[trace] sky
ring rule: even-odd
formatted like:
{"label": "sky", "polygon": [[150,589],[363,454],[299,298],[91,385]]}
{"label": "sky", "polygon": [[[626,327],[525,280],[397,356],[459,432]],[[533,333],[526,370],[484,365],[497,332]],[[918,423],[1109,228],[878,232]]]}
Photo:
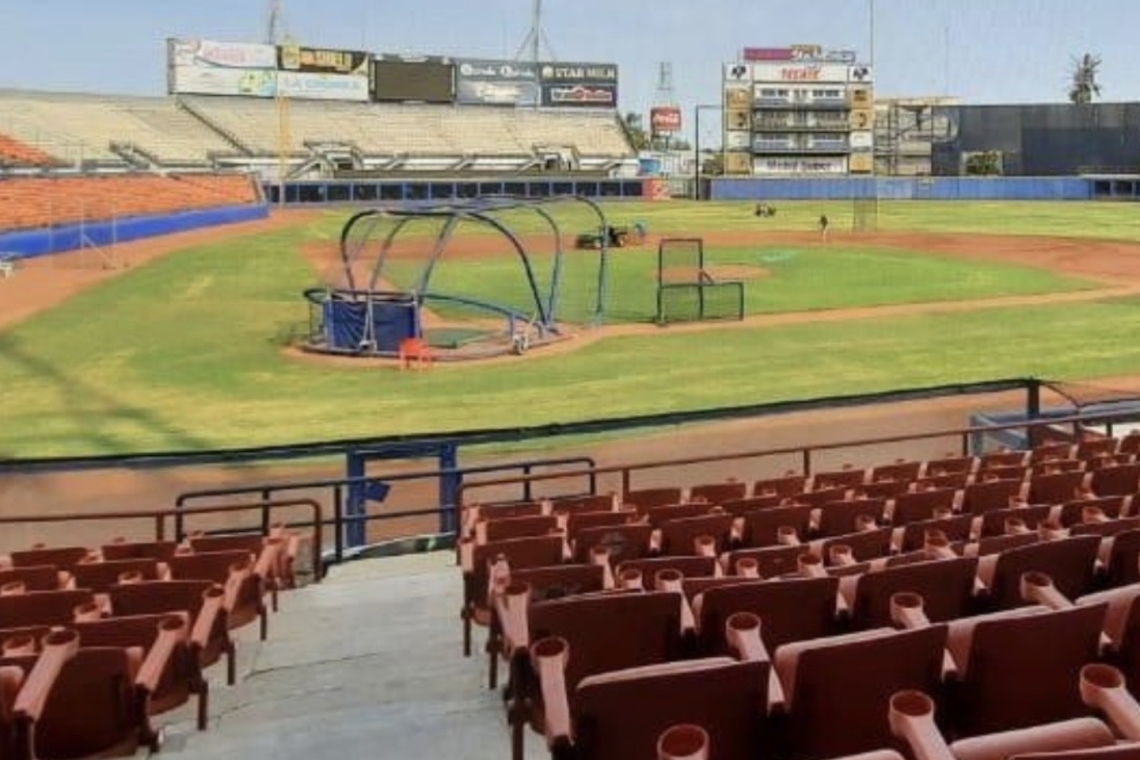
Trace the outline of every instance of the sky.
{"label": "sky", "polygon": [[[659,63],[672,63],[675,100],[691,115],[693,105],[718,103],[722,62],[734,60],[744,46],[776,47],[797,43],[856,49],[869,61],[873,6],[877,96],[954,95],[969,103],[1057,102],[1064,99],[1071,57],[1087,52],[1101,55],[1103,98],[1110,101],[1140,101],[1140,45],[1135,44],[1140,22],[1140,1],[1122,0],[544,0],[544,29],[556,60],[612,62],[620,65],[620,108],[644,113],[656,99]],[[165,39],[172,36],[255,42],[264,38],[270,0],[0,0],[0,85],[4,87],[156,95],[165,92]],[[383,52],[513,58],[531,25],[531,0],[282,0],[286,30],[302,44]]]}

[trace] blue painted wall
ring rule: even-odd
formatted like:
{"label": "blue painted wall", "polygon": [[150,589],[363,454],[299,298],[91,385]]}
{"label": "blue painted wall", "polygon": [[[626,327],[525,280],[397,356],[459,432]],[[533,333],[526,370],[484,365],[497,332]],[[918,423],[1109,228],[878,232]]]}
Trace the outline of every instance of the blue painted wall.
{"label": "blue painted wall", "polygon": [[68,225],[34,230],[0,233],[0,252],[26,258],[79,249],[86,243],[102,247],[119,243],[197,229],[267,218],[270,212],[267,205],[243,205],[191,211],[167,215],[131,217],[114,221]]}
{"label": "blue painted wall", "polygon": [[965,177],[908,178],[896,177],[843,177],[839,178],[752,178],[714,179],[710,181],[709,197],[715,200],[845,200],[873,198],[899,200],[1088,200],[1093,198],[1093,180],[1076,177],[1039,178],[1021,177],[997,178]]}

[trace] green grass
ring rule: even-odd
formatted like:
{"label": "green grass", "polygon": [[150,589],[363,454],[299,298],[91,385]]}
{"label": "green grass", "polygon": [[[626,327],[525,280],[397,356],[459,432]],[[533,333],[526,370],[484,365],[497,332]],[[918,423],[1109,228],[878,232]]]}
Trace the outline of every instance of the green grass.
{"label": "green grass", "polygon": [[[713,248],[706,251],[706,266],[747,266],[771,275],[745,281],[745,313],[751,315],[911,303],[964,300],[1060,292],[1096,287],[1096,283],[1058,276],[1046,271],[997,263],[985,263],[896,250],[835,246],[823,248],[767,247],[752,248]],[[526,277],[516,257],[506,253],[492,259],[443,259],[432,274],[432,288],[437,292],[478,297],[531,314],[535,310]],[[646,248],[632,248],[614,252],[608,264],[607,323],[652,322],[656,314],[657,251]],[[564,254],[559,319],[583,325],[593,317],[596,301],[599,254],[575,251]],[[393,261],[387,269],[391,280],[406,288],[414,285],[423,267],[421,262]],[[541,254],[535,257],[541,295],[549,293],[553,255]],[[477,315],[471,309],[438,303],[431,307],[443,316],[461,320]]]}
{"label": "green grass", "polygon": [[[1140,241],[1140,221],[1132,204],[1083,201],[1051,202],[1015,201],[912,201],[880,200],[878,206],[878,228],[882,231],[906,231],[1115,239]],[[757,219],[752,215],[753,203],[676,201],[652,203],[636,201],[621,201],[604,204],[608,218],[615,224],[630,224],[641,219],[653,234],[689,234],[697,232],[731,230],[755,230],[802,231],[815,229],[820,215],[826,212],[836,231],[851,229],[854,204],[850,201],[774,201],[778,214],[772,219]],[[567,235],[597,227],[597,218],[581,204],[566,203],[549,208]],[[518,231],[529,234],[548,233],[550,228],[532,212],[515,211],[501,217]],[[330,214],[323,227],[331,237],[340,230],[340,222],[347,214]],[[480,231],[476,226],[465,224],[460,227],[459,235]]]}
{"label": "green grass", "polygon": [[[0,454],[28,456],[204,448],[565,421],[1029,374],[1073,380],[1140,372],[1140,353],[1134,338],[1140,328],[1140,303],[1132,299],[1029,308],[694,333],[670,332],[602,340],[571,353],[483,366],[440,366],[426,374],[327,365],[284,357],[281,347],[306,316],[298,293],[316,277],[297,249],[299,240],[332,236],[344,215],[330,214],[304,231],[286,231],[188,250],[133,270],[0,334]],[[754,284],[777,287],[753,306],[758,310],[784,310],[824,303],[835,306],[923,297],[956,298],[1003,292],[1038,292],[1083,286],[1036,272],[969,265],[968,278],[954,262],[904,253],[857,249],[808,252],[768,263],[778,276]],[[1124,205],[1025,204],[1025,212],[1045,218],[1054,213],[1070,220],[1069,234],[1123,234],[1135,212]],[[622,214],[688,215],[677,231],[717,228],[718,206],[616,205]],[[1007,203],[986,223],[1012,232],[1022,206]],[[1100,227],[1077,227],[1073,207],[1095,209]],[[951,224],[931,203],[915,226]],[[726,262],[741,252],[722,251]]]}

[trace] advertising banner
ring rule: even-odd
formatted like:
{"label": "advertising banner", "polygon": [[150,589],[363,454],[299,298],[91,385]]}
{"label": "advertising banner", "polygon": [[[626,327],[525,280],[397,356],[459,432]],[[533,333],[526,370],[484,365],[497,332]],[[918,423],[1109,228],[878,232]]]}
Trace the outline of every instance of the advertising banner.
{"label": "advertising banner", "polygon": [[749,150],[751,146],[752,134],[748,132],[734,131],[726,131],[724,138],[725,150]]}
{"label": "advertising banner", "polygon": [[332,74],[280,71],[277,75],[277,89],[281,96],[293,98],[321,100],[339,100],[359,102],[367,102],[370,98],[368,77]]}
{"label": "advertising banner", "polygon": [[682,113],[680,108],[676,106],[657,106],[650,109],[650,119],[651,131],[655,134],[672,134],[682,130]]}
{"label": "advertising banner", "polygon": [[543,106],[558,107],[616,108],[618,100],[618,66],[607,63],[541,63],[539,69],[539,77],[541,89],[541,102]]}
{"label": "advertising banner", "polygon": [[865,108],[863,109],[852,109],[850,117],[850,128],[855,131],[864,131],[873,129],[874,121],[874,110]]}
{"label": "advertising banner", "polygon": [[202,67],[236,69],[277,69],[277,49],[271,45],[221,42],[202,40],[190,40],[168,39],[169,64],[173,67]]}
{"label": "advertising banner", "polygon": [[752,104],[752,90],[743,88],[734,87],[725,90],[725,106],[729,109],[750,109]]}
{"label": "advertising banner", "polygon": [[463,104],[519,106],[533,106],[539,104],[540,94],[538,82],[538,70],[534,63],[480,59],[461,59],[456,61],[456,102]]}
{"label": "advertising banner", "polygon": [[754,173],[758,175],[787,174],[810,175],[841,175],[847,173],[847,157],[801,158],[797,157],[781,158],[765,157],[755,159],[753,165]]}
{"label": "advertising banner", "polygon": [[750,109],[730,109],[725,112],[725,128],[729,130],[741,130],[746,132],[751,130],[753,122]]}
{"label": "advertising banner", "polygon": [[872,172],[874,168],[874,157],[872,153],[851,154],[849,167],[852,174],[868,174]]}
{"label": "advertising banner", "polygon": [[724,165],[724,170],[726,175],[747,175],[751,173],[752,167],[752,159],[749,153],[745,152],[726,152],[723,159]]}
{"label": "advertising banner", "polygon": [[824,50],[820,45],[798,45],[786,48],[744,47],[741,57],[744,61],[757,62],[790,61],[852,64],[857,61],[854,50]]}
{"label": "advertising banner", "polygon": [[725,64],[723,78],[726,83],[734,83],[747,84],[751,82],[753,69],[751,65],[740,63]]}
{"label": "advertising banner", "polygon": [[789,61],[794,60],[793,51],[791,48],[767,48],[745,47],[742,52],[741,56],[744,61],[755,62]]}
{"label": "advertising banner", "polygon": [[543,84],[542,89],[542,106],[550,107],[616,108],[617,103],[617,86],[612,84],[589,83],[577,84],[567,84],[551,85]]}
{"label": "advertising banner", "polygon": [[854,151],[867,151],[872,150],[874,145],[873,136],[873,132],[865,131],[854,131],[850,133],[850,148]]}
{"label": "advertising banner", "polygon": [[352,75],[366,78],[370,75],[369,66],[371,55],[365,52],[311,48],[292,45],[283,45],[278,48],[278,68],[283,71],[291,71],[309,73]]}
{"label": "advertising banner", "polygon": [[169,39],[168,44],[168,91],[173,94],[241,95],[273,98],[276,90],[276,48],[268,45],[217,42],[204,40],[185,40]]}
{"label": "advertising banner", "polygon": [[408,58],[386,55],[376,59],[373,64],[373,99],[380,102],[405,102],[450,103],[455,102],[456,90],[456,67],[449,59],[436,57]]}
{"label": "advertising banner", "polygon": [[256,97],[273,98],[276,94],[278,72],[268,69],[251,69],[198,66],[174,66],[169,71],[169,91],[173,94],[195,94]]}
{"label": "advertising banner", "polygon": [[848,83],[851,67],[840,65],[808,63],[791,63],[785,64],[761,63],[753,65],[753,80],[759,82],[818,83]]}

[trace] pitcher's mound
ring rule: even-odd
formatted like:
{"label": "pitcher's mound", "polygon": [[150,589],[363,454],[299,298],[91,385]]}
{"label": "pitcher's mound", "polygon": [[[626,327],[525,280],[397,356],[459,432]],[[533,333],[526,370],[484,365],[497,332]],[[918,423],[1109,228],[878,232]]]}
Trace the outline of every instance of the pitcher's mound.
{"label": "pitcher's mound", "polygon": [[[769,277],[772,273],[765,267],[741,264],[711,265],[705,268],[705,272],[716,281],[748,280]],[[661,273],[666,283],[695,283],[699,281],[699,270],[695,267],[668,267]]]}

